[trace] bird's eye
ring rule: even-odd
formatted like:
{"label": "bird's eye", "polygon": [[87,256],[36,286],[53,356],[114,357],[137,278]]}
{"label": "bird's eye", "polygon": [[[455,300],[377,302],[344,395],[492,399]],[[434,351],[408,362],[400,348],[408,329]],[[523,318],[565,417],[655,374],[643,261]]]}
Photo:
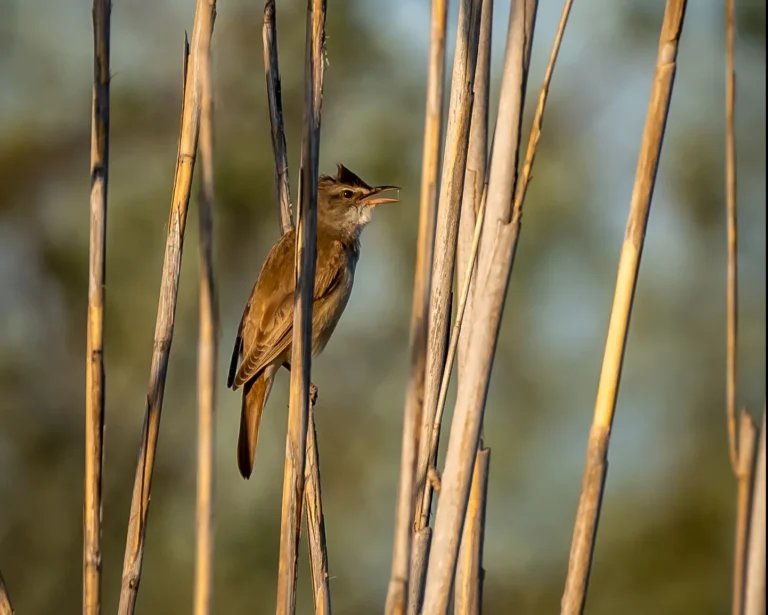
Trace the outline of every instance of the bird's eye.
{"label": "bird's eye", "polygon": [[347,199],[351,199],[354,196],[352,191],[350,190],[344,190],[341,194],[343,198]]}

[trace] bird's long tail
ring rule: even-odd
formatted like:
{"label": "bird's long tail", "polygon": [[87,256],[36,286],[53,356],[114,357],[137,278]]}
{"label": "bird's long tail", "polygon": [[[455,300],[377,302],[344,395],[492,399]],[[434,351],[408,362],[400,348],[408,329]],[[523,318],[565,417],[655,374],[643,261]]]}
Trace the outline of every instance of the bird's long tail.
{"label": "bird's long tail", "polygon": [[242,402],[241,419],[238,442],[237,457],[239,471],[244,478],[248,479],[253,471],[257,441],[262,413],[270,392],[277,367],[270,365],[255,379],[244,385]]}

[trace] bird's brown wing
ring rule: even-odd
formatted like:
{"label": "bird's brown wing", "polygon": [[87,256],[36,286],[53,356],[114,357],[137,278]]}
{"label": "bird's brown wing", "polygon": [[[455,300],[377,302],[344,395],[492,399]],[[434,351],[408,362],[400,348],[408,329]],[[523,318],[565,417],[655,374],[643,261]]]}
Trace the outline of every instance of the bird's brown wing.
{"label": "bird's brown wing", "polygon": [[[295,288],[294,271],[295,258],[293,233],[288,233],[278,242],[269,255],[256,284],[243,317],[242,334],[244,349],[244,359],[234,379],[234,387],[238,388],[256,376],[267,366],[274,362],[288,350],[292,341],[293,313]],[[344,272],[347,257],[343,244],[337,241],[318,242],[318,248],[314,294],[315,305],[333,292]]]}

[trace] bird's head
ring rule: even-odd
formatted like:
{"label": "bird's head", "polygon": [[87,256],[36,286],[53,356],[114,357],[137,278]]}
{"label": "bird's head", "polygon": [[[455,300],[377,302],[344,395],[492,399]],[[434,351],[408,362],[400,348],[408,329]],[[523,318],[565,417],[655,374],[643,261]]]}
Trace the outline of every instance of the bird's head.
{"label": "bird's head", "polygon": [[326,175],[320,176],[318,183],[318,223],[356,237],[362,229],[370,220],[374,208],[382,204],[398,202],[398,198],[385,197],[381,194],[400,189],[399,187],[389,185],[372,187],[351,171],[342,165],[338,164],[336,177]]}

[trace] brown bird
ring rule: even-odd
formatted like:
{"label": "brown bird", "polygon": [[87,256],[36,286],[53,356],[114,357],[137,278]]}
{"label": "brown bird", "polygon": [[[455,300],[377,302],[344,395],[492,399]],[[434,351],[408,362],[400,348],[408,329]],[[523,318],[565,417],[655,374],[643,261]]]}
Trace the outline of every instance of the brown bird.
{"label": "brown bird", "polygon": [[[237,456],[239,471],[245,479],[252,474],[261,416],[276,373],[282,365],[290,370],[295,286],[295,230],[289,230],[272,248],[263,266],[244,310],[233,349],[227,385],[234,390],[243,385],[243,394]],[[317,254],[312,319],[312,354],[316,355],[323,350],[344,311],[352,291],[355,269],[360,254],[360,235],[377,205],[394,202],[399,199],[381,197],[382,193],[400,188],[393,186],[370,186],[343,165],[337,165],[337,177],[321,176],[318,182],[317,215]]]}

